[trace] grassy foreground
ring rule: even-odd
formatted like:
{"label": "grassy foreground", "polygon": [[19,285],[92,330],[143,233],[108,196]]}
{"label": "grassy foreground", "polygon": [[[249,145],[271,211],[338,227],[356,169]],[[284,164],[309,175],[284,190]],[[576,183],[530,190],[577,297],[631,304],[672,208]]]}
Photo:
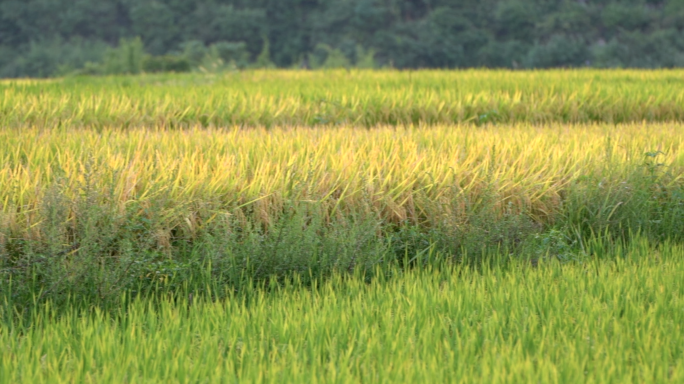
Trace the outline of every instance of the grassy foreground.
{"label": "grassy foreground", "polygon": [[453,71],[325,71],[319,72],[271,70],[209,75],[154,75],[102,78],[74,78],[40,81],[0,81],[0,126],[13,127],[30,125],[45,128],[58,126],[119,127],[159,126],[168,128],[193,126],[284,126],[347,125],[370,127],[381,125],[424,125],[466,123],[478,125],[496,123],[589,123],[668,122],[684,120],[684,71],[604,70],[501,71],[481,70]]}
{"label": "grassy foreground", "polygon": [[681,383],[684,379],[684,247],[663,243],[656,250],[641,239],[615,251],[608,261],[588,261],[562,265],[556,262],[543,263],[536,269],[520,263],[485,266],[480,272],[456,267],[427,268],[399,274],[388,280],[380,278],[368,283],[359,276],[341,279],[340,274],[310,290],[295,285],[281,286],[268,294],[262,289],[246,291],[216,303],[195,298],[190,307],[185,297],[179,302],[164,300],[156,305],[142,299],[128,303],[128,310],[111,316],[96,309],[88,314],[69,313],[58,317],[49,307],[34,311],[30,327],[11,322],[0,325],[0,383],[186,383],[253,382],[377,382],[542,383]]}

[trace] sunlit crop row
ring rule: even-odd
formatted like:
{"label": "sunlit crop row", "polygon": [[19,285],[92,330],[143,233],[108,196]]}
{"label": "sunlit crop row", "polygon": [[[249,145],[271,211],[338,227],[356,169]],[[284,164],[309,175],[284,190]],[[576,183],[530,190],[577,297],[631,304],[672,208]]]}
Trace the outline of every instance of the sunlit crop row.
{"label": "sunlit crop row", "polygon": [[549,222],[562,206],[564,190],[590,176],[600,176],[609,188],[614,188],[635,172],[647,172],[648,152],[670,175],[668,183],[681,183],[684,158],[682,129],[675,124],[648,125],[637,124],[616,127],[611,125],[591,126],[552,125],[541,127],[522,125],[500,127],[446,126],[416,129],[382,127],[368,131],[356,127],[324,128],[193,130],[107,129],[98,131],[90,129],[7,129],[0,131],[0,199],[5,224],[30,228],[35,223],[32,213],[37,212],[46,191],[58,185],[73,200],[86,188],[100,193],[101,202],[118,204],[122,210],[132,201],[141,203],[163,197],[169,201],[167,228],[187,223],[187,218],[174,216],[174,210],[192,203],[210,202],[216,210],[211,217],[195,218],[206,221],[239,207],[248,208],[257,219],[267,223],[288,202],[299,204],[320,204],[328,216],[348,212],[374,213],[391,222],[435,222],[443,219],[466,220],[464,204],[475,205],[492,200],[499,211],[527,212],[539,222]]}
{"label": "sunlit crop row", "polygon": [[457,71],[336,71],[316,72],[279,70],[240,72],[215,75],[151,75],[132,77],[94,78],[72,78],[43,81],[0,81],[0,125],[4,127],[31,125],[51,128],[56,126],[117,127],[144,126],[185,127],[197,124],[205,126],[278,126],[347,125],[370,127],[380,125],[426,125],[464,123],[478,124],[528,122],[532,123],[655,122],[684,120],[684,76],[682,70],[660,71],[604,71],[592,70],[570,71],[489,71],[479,70]]}

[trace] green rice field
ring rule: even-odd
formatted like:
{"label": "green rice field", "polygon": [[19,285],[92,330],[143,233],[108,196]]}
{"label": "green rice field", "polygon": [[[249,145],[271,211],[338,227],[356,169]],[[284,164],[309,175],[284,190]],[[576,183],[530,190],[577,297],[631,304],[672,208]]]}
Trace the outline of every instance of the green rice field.
{"label": "green rice field", "polygon": [[147,383],[258,382],[491,382],[596,383],[627,382],[678,383],[684,379],[684,288],[683,247],[664,244],[657,252],[639,242],[616,253],[620,260],[563,265],[551,262],[532,269],[524,265],[493,266],[478,272],[456,268],[424,269],[368,284],[358,277],[343,279],[338,276],[310,290],[293,283],[267,293],[255,290],[217,302],[198,300],[192,303],[163,300],[155,306],[141,299],[129,302],[126,314],[110,315],[97,310],[86,316],[71,311],[58,315],[49,306],[35,312],[31,327],[4,327],[0,336],[3,352],[0,358],[0,383],[116,382]]}
{"label": "green rice field", "polygon": [[264,70],[207,75],[189,74],[0,81],[0,383],[429,382],[557,383],[680,382],[684,379],[684,130],[684,71],[587,70],[519,71],[304,71]]}

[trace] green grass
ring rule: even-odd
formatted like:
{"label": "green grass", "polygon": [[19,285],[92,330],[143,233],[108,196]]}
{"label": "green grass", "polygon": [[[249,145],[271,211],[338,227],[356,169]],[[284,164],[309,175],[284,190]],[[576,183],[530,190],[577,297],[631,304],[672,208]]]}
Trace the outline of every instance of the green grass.
{"label": "green grass", "polygon": [[310,289],[291,284],[246,291],[215,303],[195,297],[189,309],[185,292],[178,301],[162,300],[156,304],[143,299],[127,303],[128,310],[111,316],[96,309],[86,313],[73,311],[61,316],[47,307],[33,312],[29,326],[6,322],[0,326],[0,383],[198,383],[231,382],[351,382],[568,383],[682,383],[684,377],[684,247],[662,243],[656,250],[642,239],[614,250],[609,260],[586,259],[571,264],[542,263],[537,269],[519,261],[486,265],[478,271],[460,267],[423,268],[368,282],[359,276],[341,279],[340,274]]}

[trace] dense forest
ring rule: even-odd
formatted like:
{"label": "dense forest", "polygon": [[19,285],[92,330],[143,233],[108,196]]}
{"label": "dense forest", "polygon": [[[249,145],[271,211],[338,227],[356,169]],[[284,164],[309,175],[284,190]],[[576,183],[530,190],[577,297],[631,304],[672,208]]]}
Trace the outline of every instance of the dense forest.
{"label": "dense forest", "polygon": [[0,77],[49,76],[76,73],[112,73],[172,70],[209,70],[227,67],[346,67],[445,68],[481,67],[526,68],[566,67],[675,67],[684,65],[684,0],[283,0],[0,0]]}

